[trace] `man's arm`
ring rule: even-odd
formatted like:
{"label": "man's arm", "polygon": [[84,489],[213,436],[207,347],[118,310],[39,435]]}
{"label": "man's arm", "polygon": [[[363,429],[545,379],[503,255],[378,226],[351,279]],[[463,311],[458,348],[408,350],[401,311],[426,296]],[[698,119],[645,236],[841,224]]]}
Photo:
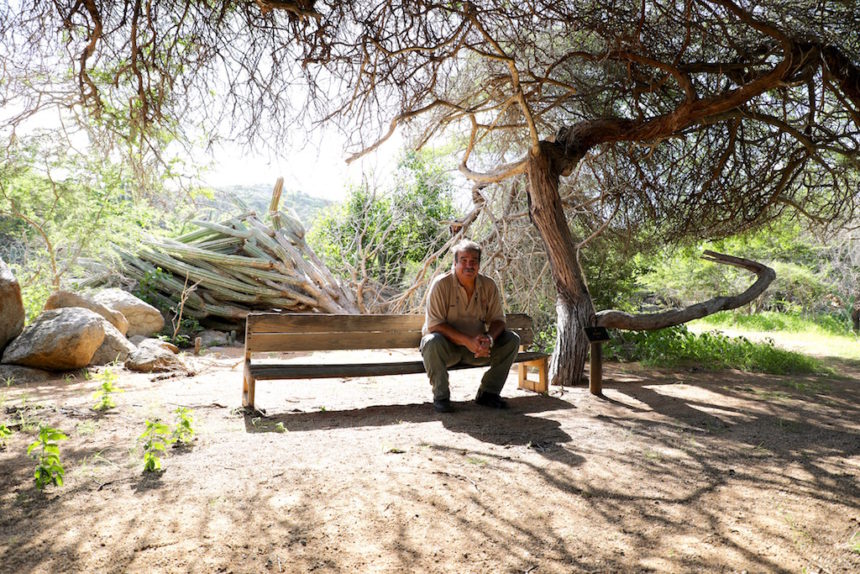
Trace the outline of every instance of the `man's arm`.
{"label": "man's arm", "polygon": [[506,321],[499,319],[492,320],[488,328],[487,334],[491,336],[494,341],[498,339],[502,334],[506,328]]}

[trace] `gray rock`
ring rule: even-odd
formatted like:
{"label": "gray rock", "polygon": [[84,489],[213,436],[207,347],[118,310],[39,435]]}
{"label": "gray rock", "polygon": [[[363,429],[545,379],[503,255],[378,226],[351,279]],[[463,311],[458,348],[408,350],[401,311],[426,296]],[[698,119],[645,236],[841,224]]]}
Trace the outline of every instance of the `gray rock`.
{"label": "gray rock", "polygon": [[50,296],[46,302],[44,309],[47,310],[72,307],[80,307],[88,309],[95,312],[103,317],[113,325],[120,333],[123,337],[128,331],[129,327],[129,323],[125,316],[119,311],[109,308],[86,297],[67,291],[57,291]]}
{"label": "gray rock", "polygon": [[160,312],[154,307],[123,290],[111,288],[99,292],[92,298],[98,303],[123,314],[128,321],[129,327],[126,336],[131,337],[135,335],[149,336],[158,332],[164,327],[165,322]]}
{"label": "gray rock", "polygon": [[0,258],[0,352],[2,352],[6,345],[23,331],[25,320],[25,313],[19,284],[9,267]]}
{"label": "gray rock", "polygon": [[127,359],[129,354],[135,350],[136,346],[123,336],[119,330],[106,320],[104,321],[105,334],[104,340],[93,356],[89,364],[98,366],[108,364],[115,361],[123,362]]}
{"label": "gray rock", "polygon": [[43,370],[15,365],[0,365],[0,385],[5,385],[7,381],[11,380],[13,384],[19,383],[40,382],[48,380],[57,377],[58,374]]}
{"label": "gray rock", "polygon": [[201,339],[201,347],[206,348],[216,346],[225,346],[229,345],[229,338],[228,334],[220,331],[210,330],[205,330],[195,335]]}
{"label": "gray rock", "polygon": [[87,366],[104,339],[105,333],[104,325],[106,321],[99,315],[87,309],[75,307],[45,311],[5,348],[1,362],[5,364],[14,364],[50,370],[71,370]]}
{"label": "gray rock", "polygon": [[148,339],[148,337],[143,335],[136,335],[132,336],[128,336],[128,340],[133,344],[136,346],[138,346],[144,341]]}
{"label": "gray rock", "polygon": [[189,371],[187,367],[170,347],[165,342],[155,339],[148,339],[141,342],[135,350],[130,353],[124,365],[126,369],[139,372],[154,372]]}

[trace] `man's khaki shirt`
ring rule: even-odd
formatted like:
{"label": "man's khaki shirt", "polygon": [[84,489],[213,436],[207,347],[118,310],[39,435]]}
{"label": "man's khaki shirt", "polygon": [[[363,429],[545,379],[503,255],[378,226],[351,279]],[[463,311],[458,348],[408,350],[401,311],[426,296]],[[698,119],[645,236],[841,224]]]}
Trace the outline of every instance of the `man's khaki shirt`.
{"label": "man's khaki shirt", "polygon": [[485,333],[490,323],[495,320],[505,320],[498,288],[492,279],[479,273],[476,278],[476,285],[472,298],[468,298],[466,291],[460,284],[453,270],[438,276],[431,285],[429,291],[424,324],[422,332],[425,336],[431,327],[446,322],[462,333],[472,336]]}

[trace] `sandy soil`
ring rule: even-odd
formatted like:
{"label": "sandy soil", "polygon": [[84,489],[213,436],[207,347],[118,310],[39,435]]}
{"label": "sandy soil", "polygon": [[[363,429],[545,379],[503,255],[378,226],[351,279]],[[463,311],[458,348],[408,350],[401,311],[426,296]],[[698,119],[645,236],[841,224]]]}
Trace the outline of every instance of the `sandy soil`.
{"label": "sandy soil", "polygon": [[[240,349],[225,349],[186,359],[196,375],[167,377],[120,372],[118,408],[101,415],[89,409],[100,381],[82,378],[0,387],[0,419],[17,430],[0,453],[0,573],[110,572],[508,572],[533,573],[608,572],[860,572],[860,364],[831,362],[839,375],[823,377],[782,377],[725,372],[645,369],[637,365],[607,364],[604,398],[590,396],[585,388],[554,388],[545,396],[518,390],[513,370],[504,393],[513,407],[504,413],[471,404],[481,370],[460,371],[451,376],[457,413],[441,415],[432,412],[425,376],[404,376],[345,380],[259,382],[257,404],[264,412],[249,414],[240,409]],[[148,419],[174,423],[176,406],[193,408],[197,438],[189,448],[169,449],[162,474],[145,474],[139,438]],[[60,445],[67,480],[63,488],[34,489],[34,463],[25,453],[40,421],[64,430],[70,437]],[[309,360],[332,360],[319,353]]]}

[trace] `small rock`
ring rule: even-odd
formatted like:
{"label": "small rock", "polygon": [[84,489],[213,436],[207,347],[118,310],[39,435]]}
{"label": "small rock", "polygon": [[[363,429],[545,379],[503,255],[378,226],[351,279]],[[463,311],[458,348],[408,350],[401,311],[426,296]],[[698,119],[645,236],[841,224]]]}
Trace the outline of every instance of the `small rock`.
{"label": "small rock", "polygon": [[229,345],[229,338],[228,334],[220,331],[212,330],[204,330],[197,335],[201,340],[201,347],[206,348],[217,346],[225,346]]}
{"label": "small rock", "polygon": [[133,371],[150,373],[153,372],[188,371],[188,369],[175,352],[165,345],[170,344],[154,339],[148,339],[140,343],[135,350],[130,353],[125,363],[125,368]]}

